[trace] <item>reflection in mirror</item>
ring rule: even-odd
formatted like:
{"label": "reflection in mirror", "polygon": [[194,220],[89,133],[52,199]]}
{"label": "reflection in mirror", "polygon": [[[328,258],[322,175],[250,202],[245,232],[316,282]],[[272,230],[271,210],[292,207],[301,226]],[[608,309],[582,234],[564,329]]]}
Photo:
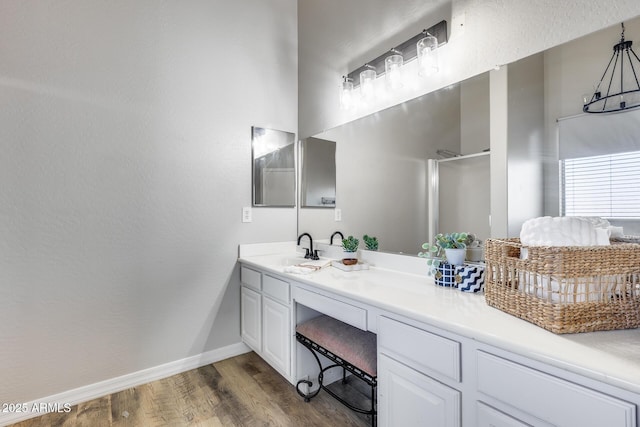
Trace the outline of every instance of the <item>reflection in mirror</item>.
{"label": "reflection in mirror", "polygon": [[[338,230],[361,239],[364,234],[378,237],[380,251],[410,254],[414,255],[421,250],[421,244],[428,240],[429,227],[428,208],[428,181],[427,160],[439,158],[438,149],[465,154],[474,153],[488,148],[488,99],[465,94],[487,93],[488,77],[483,75],[406,102],[402,104],[329,130],[313,137],[336,142],[336,208],[341,209],[341,222],[336,222],[334,216],[322,210],[307,209],[299,211],[299,232],[309,232],[320,239],[328,239],[333,231]],[[469,209],[468,203],[464,206],[465,212],[481,216],[477,209]],[[465,176],[472,180],[479,177],[470,170]],[[488,224],[488,212],[483,216]],[[465,228],[457,231],[476,231]]]}
{"label": "reflection in mirror", "polygon": [[335,207],[336,185],[336,168],[335,164],[336,142],[310,137],[301,141],[300,155],[301,159],[301,207]]}
{"label": "reflection in mirror", "polygon": [[253,195],[253,206],[295,207],[295,134],[288,132],[258,127],[252,127]]}
{"label": "reflection in mirror", "polygon": [[[566,204],[576,197],[584,196],[580,201],[583,215],[604,215],[613,225],[622,227],[625,234],[640,235],[640,213],[637,209],[638,202],[637,186],[633,184],[633,170],[638,167],[638,161],[630,154],[625,155],[625,166],[611,169],[610,177],[619,177],[625,188],[616,195],[612,190],[616,184],[604,185],[610,178],[606,175],[598,176],[603,171],[615,164],[608,159],[603,168],[585,169],[589,157],[633,152],[640,150],[640,138],[637,130],[640,123],[640,110],[628,110],[616,113],[586,114],[582,112],[584,99],[589,97],[611,57],[611,47],[620,40],[620,23],[545,51],[545,107],[548,151],[550,159],[545,167],[545,186],[544,191],[546,214],[554,216],[571,213]],[[636,42],[640,37],[640,17],[624,21],[626,39]],[[574,162],[577,158],[582,164],[581,172],[588,170],[587,175],[570,177],[560,166],[562,161]],[[615,205],[624,206],[624,211],[603,213],[596,206],[595,201],[606,201],[607,208]],[[563,181],[568,177],[586,191],[573,193],[563,186]],[[595,190],[595,183],[607,188],[604,192]]]}

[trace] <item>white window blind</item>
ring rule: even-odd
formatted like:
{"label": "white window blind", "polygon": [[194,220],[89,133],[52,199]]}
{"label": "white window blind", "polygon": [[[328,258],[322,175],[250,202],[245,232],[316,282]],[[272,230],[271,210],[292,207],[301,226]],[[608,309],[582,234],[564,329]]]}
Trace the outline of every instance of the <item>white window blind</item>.
{"label": "white window blind", "polygon": [[565,216],[596,216],[608,218],[640,218],[640,151],[573,159],[561,160],[562,209]]}

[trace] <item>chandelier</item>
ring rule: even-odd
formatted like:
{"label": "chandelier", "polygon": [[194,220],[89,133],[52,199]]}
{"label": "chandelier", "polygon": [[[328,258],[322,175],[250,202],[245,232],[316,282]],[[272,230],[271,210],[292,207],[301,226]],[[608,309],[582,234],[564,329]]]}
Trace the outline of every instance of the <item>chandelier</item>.
{"label": "chandelier", "polygon": [[637,74],[640,70],[640,60],[633,49],[631,40],[625,40],[624,34],[625,30],[623,22],[620,42],[613,46],[613,54],[593,94],[590,99],[586,99],[582,110],[586,113],[604,113],[620,111],[640,107],[640,85]]}

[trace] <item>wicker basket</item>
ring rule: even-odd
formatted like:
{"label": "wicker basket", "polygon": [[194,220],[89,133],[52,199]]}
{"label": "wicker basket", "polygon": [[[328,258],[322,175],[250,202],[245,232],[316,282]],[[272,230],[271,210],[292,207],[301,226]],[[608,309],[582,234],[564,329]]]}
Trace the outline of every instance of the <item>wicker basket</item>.
{"label": "wicker basket", "polygon": [[518,239],[487,239],[485,246],[486,272],[485,295],[487,304],[558,334],[637,328],[640,324],[640,245],[627,243],[604,246],[572,247],[549,247],[523,246]]}

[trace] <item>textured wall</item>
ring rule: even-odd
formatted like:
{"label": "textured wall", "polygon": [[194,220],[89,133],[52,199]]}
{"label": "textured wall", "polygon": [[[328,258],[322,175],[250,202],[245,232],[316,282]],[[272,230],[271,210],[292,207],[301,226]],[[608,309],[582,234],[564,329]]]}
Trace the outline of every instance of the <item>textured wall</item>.
{"label": "textured wall", "polygon": [[241,3],[221,0],[157,1],[34,1],[10,0],[0,2],[0,296],[0,402],[25,402],[239,342],[239,280],[235,265],[238,243],[293,240],[296,232],[295,209],[255,209],[252,224],[241,224],[241,207],[251,205],[250,126],[257,125],[297,132],[297,9],[295,0],[245,0]]}

